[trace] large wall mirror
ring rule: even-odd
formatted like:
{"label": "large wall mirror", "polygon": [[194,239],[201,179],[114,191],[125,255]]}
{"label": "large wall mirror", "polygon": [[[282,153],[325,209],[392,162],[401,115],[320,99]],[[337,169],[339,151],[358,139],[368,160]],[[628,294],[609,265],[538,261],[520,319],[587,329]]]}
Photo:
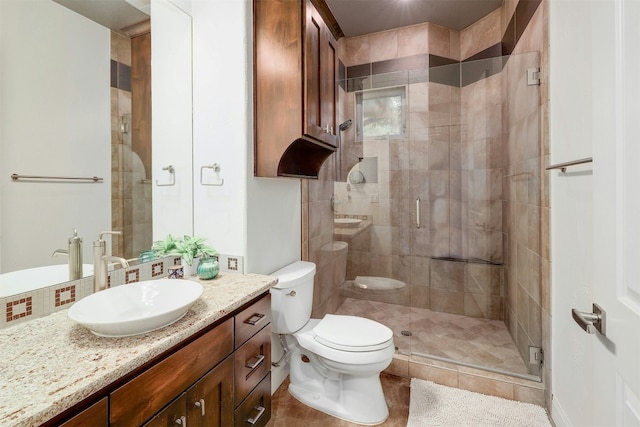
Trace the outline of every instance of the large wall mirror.
{"label": "large wall mirror", "polygon": [[[190,233],[193,229],[192,198],[192,134],[191,21],[187,0],[129,0],[1,0],[0,5],[0,288],[0,297],[21,292],[3,290],[1,277],[7,273],[57,265],[64,272],[68,261],[64,253],[54,257],[55,250],[66,250],[75,230],[82,239],[85,276],[92,273],[92,243],[102,231],[119,230],[124,234],[109,239],[110,253],[127,259],[135,258],[155,240],[172,230],[172,220],[180,224],[176,232]],[[176,216],[167,209],[165,200],[172,200],[181,206]],[[51,274],[46,286],[66,281]]]}

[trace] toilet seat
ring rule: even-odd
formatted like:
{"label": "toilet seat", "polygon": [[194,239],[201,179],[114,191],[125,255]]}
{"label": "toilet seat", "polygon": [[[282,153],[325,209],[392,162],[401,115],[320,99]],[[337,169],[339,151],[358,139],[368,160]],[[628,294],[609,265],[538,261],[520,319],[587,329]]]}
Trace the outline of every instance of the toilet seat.
{"label": "toilet seat", "polygon": [[340,315],[327,314],[313,329],[314,339],[321,344],[337,350],[356,352],[376,351],[386,348],[393,337],[393,333],[391,329],[375,321],[361,317]]}

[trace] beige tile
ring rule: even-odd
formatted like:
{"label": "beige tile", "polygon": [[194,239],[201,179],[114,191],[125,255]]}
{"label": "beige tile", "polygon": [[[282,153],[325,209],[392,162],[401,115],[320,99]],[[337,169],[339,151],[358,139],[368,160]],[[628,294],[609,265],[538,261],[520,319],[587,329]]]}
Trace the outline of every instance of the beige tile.
{"label": "beige tile", "polygon": [[534,388],[524,386],[520,385],[514,385],[514,394],[513,399],[518,401],[535,404],[540,406],[545,407],[544,393],[544,389]]}
{"label": "beige tile", "polygon": [[483,50],[501,41],[502,35],[502,26],[501,21],[502,15],[502,11],[498,8],[483,18],[466,28],[460,32],[460,55],[462,59],[466,59]]}
{"label": "beige tile", "polygon": [[398,58],[398,32],[395,30],[391,30],[370,34],[369,37],[369,56],[370,62],[374,62]]}
{"label": "beige tile", "polygon": [[427,23],[404,27],[397,29],[397,56],[402,57],[428,53],[428,45],[429,25]]}
{"label": "beige tile", "polygon": [[409,357],[405,355],[395,354],[392,361],[390,366],[384,370],[385,373],[402,377],[410,377],[409,372]]}
{"label": "beige tile", "polygon": [[357,65],[372,62],[370,58],[370,50],[369,35],[347,38],[345,44],[346,56],[343,58],[345,66]]}
{"label": "beige tile", "polygon": [[409,373],[410,377],[415,378],[432,381],[438,384],[454,387],[458,387],[458,372],[454,370],[415,363],[409,363]]}
{"label": "beige tile", "polygon": [[458,380],[458,388],[489,395],[510,399],[514,399],[514,385],[511,383],[478,376],[461,373],[459,373]]}
{"label": "beige tile", "polygon": [[428,41],[429,47],[429,53],[435,55],[445,57],[449,57],[451,53],[450,44],[451,42],[449,29],[435,24],[430,23],[428,27],[429,31]]}
{"label": "beige tile", "polygon": [[528,24],[526,29],[520,38],[512,54],[517,54],[529,52],[540,51],[543,49],[545,39],[543,34],[544,26],[544,8],[541,3]]}
{"label": "beige tile", "polygon": [[457,60],[461,60],[461,45],[460,41],[461,39],[461,35],[459,31],[451,29],[449,29],[450,45],[450,53],[449,58]]}

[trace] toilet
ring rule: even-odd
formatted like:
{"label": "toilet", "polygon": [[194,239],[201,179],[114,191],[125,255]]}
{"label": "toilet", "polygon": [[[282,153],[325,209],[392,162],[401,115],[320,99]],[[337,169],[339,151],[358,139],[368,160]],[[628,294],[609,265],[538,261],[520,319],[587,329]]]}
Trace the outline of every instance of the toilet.
{"label": "toilet", "polygon": [[395,351],[392,331],[388,327],[369,319],[353,316],[327,314],[321,319],[311,319],[315,269],[315,263],[298,261],[270,274],[278,278],[278,284],[271,289],[272,332],[284,337],[290,359],[290,393],[304,404],[328,414],[350,422],[366,425],[382,424],[388,417],[388,411],[379,376],[380,372],[390,365]]}

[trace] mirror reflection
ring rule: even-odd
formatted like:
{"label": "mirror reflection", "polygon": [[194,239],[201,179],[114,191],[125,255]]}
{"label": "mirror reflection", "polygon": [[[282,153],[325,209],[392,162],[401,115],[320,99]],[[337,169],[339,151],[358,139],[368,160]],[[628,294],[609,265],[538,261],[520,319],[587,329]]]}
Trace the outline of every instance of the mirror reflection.
{"label": "mirror reflection", "polygon": [[[149,16],[123,0],[88,2],[81,0],[1,0],[0,5],[0,38],[3,42],[0,70],[0,147],[2,154],[0,161],[0,297],[20,293],[1,280],[6,273],[24,277],[35,274],[49,278],[41,285],[39,280],[27,279],[35,288],[67,281],[63,274],[68,267],[70,243],[75,231],[82,242],[83,276],[92,275],[92,244],[104,230],[118,230],[123,234],[108,237],[107,252],[126,259],[136,258],[152,245],[152,181],[151,98],[151,37]],[[38,178],[10,179],[11,174]],[[191,83],[184,81],[185,90],[191,91]]]}

